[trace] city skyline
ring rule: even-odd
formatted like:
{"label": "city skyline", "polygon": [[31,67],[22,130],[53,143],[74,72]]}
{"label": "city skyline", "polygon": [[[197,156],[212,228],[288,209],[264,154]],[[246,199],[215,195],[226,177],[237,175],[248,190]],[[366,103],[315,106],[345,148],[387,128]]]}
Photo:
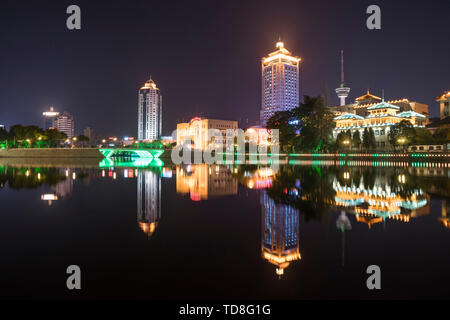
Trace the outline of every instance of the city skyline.
{"label": "city skyline", "polygon": [[[2,21],[9,24],[11,32],[2,36],[8,45],[2,57],[4,74],[14,74],[16,80],[0,79],[5,94],[0,97],[0,123],[9,126],[19,123],[36,124],[40,114],[50,106],[61,112],[65,110],[74,115],[79,129],[89,126],[104,135],[136,135],[135,90],[150,73],[157,79],[159,87],[164,88],[166,107],[163,113],[163,134],[167,136],[181,122],[198,115],[202,116],[240,121],[240,127],[258,123],[260,104],[260,57],[270,50],[279,37],[303,60],[300,81],[300,101],[304,94],[319,95],[327,88],[333,106],[339,102],[332,89],[338,85],[340,72],[339,53],[342,48],[346,53],[346,80],[351,87],[350,100],[368,89],[379,96],[383,88],[387,97],[407,96],[430,105],[431,118],[439,115],[439,105],[434,100],[436,96],[448,89],[446,50],[420,50],[406,53],[400,48],[411,43],[419,47],[435,45],[434,39],[443,37],[446,33],[440,11],[433,10],[439,6],[439,1],[420,6],[401,1],[395,4],[381,1],[380,5],[383,11],[383,26],[381,31],[371,31],[365,28],[365,5],[349,1],[339,6],[331,2],[321,2],[330,10],[328,22],[314,20],[323,8],[317,4],[299,2],[291,12],[285,12],[278,6],[270,3],[264,8],[256,8],[249,2],[239,6],[240,18],[233,15],[231,7],[224,4],[220,12],[206,8],[198,12],[195,18],[184,17],[170,27],[174,19],[170,10],[181,6],[159,4],[156,9],[161,15],[150,23],[161,32],[155,35],[154,45],[147,44],[143,54],[132,51],[139,45],[142,26],[147,24],[154,15],[145,4],[140,4],[143,10],[131,19],[128,14],[132,7],[127,5],[106,7],[81,1],[83,28],[77,33],[70,33],[59,20],[64,21],[65,5],[39,6],[28,4],[24,14],[23,5],[8,3],[3,12],[9,14]],[[30,76],[41,79],[24,95],[17,84]],[[47,22],[33,30],[33,38],[24,34],[22,28],[36,24],[36,13]],[[231,36],[250,14],[256,16],[240,36]],[[422,15],[432,15],[427,26],[410,25],[409,21]],[[115,15],[126,27],[118,30],[116,26],[105,27],[109,15]],[[261,29],[256,26],[270,13],[281,18]],[[31,52],[43,64],[31,68],[26,59]],[[113,41],[115,36],[130,45],[119,49]],[[21,46],[30,50],[18,54],[12,55]],[[229,17],[232,24],[228,28],[225,22]],[[87,48],[83,51],[71,52],[76,48]],[[62,51],[54,51],[55,46],[62,47]],[[48,40],[48,31],[55,34]],[[352,37],[346,36],[353,29]],[[409,7],[406,14],[403,5]],[[18,20],[11,24],[11,19]]]}

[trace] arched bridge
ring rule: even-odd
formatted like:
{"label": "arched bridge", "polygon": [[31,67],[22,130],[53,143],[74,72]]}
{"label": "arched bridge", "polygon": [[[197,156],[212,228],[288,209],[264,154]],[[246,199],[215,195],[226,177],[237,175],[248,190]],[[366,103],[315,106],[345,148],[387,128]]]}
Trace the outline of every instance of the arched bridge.
{"label": "arched bridge", "polygon": [[163,154],[164,150],[158,149],[138,149],[118,148],[102,149],[104,148],[98,150],[103,154],[105,158],[123,157],[136,158],[141,158],[154,159],[159,158],[160,155]]}

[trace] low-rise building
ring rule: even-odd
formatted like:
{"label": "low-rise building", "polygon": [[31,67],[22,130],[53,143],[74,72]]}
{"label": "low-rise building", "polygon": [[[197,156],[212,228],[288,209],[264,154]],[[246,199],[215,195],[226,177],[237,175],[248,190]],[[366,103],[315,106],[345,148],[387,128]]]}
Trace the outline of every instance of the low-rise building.
{"label": "low-rise building", "polygon": [[[238,130],[238,121],[233,121],[201,118],[196,116],[187,123],[181,123],[177,124],[177,145],[182,145],[186,143],[190,144],[194,149],[205,150],[213,143],[222,143],[225,145],[226,130]],[[221,141],[214,141],[215,137],[209,136],[209,129],[217,129],[222,133]]]}
{"label": "low-rise building", "polygon": [[400,107],[383,101],[367,108],[368,116],[363,116],[353,113],[349,113],[343,114],[334,118],[336,126],[333,132],[335,139],[340,132],[347,132],[349,129],[352,134],[356,131],[359,131],[361,138],[365,128],[372,128],[374,132],[377,145],[376,147],[385,148],[390,146],[388,137],[391,126],[399,123],[403,120],[407,120],[415,127],[424,127],[427,118],[425,115],[412,111],[401,111]]}
{"label": "low-rise building", "polygon": [[443,94],[437,97],[436,96],[436,101],[440,103],[440,118],[441,120],[446,118],[450,116],[450,90],[443,93]]}

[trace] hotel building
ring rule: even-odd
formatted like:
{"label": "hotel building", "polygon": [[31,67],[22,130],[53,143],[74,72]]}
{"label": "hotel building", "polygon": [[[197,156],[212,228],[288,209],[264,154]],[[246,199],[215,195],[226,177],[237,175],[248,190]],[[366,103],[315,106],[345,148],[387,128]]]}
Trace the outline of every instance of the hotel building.
{"label": "hotel building", "polygon": [[162,134],[162,98],[160,90],[156,85],[154,81],[150,78],[138,92],[138,140],[143,141],[150,141],[159,139]]}
{"label": "hotel building", "polygon": [[352,134],[356,131],[359,131],[361,138],[363,135],[364,129],[372,128],[374,130],[377,147],[385,148],[389,146],[389,141],[388,137],[391,126],[401,122],[403,120],[407,120],[415,127],[423,127],[427,120],[425,115],[412,111],[405,111],[401,112],[401,108],[398,106],[383,101],[381,102],[365,108],[367,115],[363,116],[353,113],[344,113],[334,118],[336,126],[332,133],[335,139],[340,132],[347,132],[349,129]]}
{"label": "hotel building", "polygon": [[187,123],[181,123],[177,124],[177,145],[182,145],[186,143],[190,144],[195,150],[206,150],[210,145],[214,143],[213,139],[214,137],[209,136],[209,129],[216,129],[220,131],[222,135],[221,140],[216,143],[223,143],[225,149],[226,140],[225,139],[227,130],[238,130],[238,121],[233,121],[201,118],[196,116]]}
{"label": "hotel building", "polygon": [[73,116],[66,112],[62,113],[64,114],[58,116],[54,121],[54,128],[60,131],[65,133],[67,135],[68,139],[70,139],[75,136],[74,135],[74,123]]}
{"label": "hotel building", "polygon": [[276,111],[286,111],[298,107],[299,103],[299,66],[300,58],[292,55],[288,50],[284,48],[284,43],[280,41],[276,43],[276,50],[262,59],[261,70],[262,68],[262,104],[260,114],[260,123],[265,126],[268,120]]}

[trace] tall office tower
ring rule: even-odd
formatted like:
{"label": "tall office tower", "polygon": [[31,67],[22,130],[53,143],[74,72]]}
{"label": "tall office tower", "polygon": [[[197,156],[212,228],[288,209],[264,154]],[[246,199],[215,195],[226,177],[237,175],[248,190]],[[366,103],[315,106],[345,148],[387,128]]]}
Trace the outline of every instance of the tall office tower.
{"label": "tall office tower", "polygon": [[344,63],[343,50],[341,50],[341,82],[339,88],[336,88],[335,91],[340,100],[340,106],[344,106],[345,104],[345,99],[347,98],[350,91],[350,89],[349,87],[345,87],[344,76]]}
{"label": "tall office tower", "polygon": [[299,214],[298,210],[287,205],[276,203],[268,194],[266,190],[261,190],[260,201],[262,212],[262,240],[261,249],[263,258],[268,261],[276,267],[276,273],[279,277],[284,274],[284,270],[289,266],[291,262],[301,259],[299,248]]}
{"label": "tall office tower", "polygon": [[66,112],[62,113],[64,114],[58,116],[54,121],[54,128],[62,132],[66,133],[67,137],[70,139],[75,136],[74,135],[74,121],[72,115]]}
{"label": "tall office tower", "polygon": [[143,232],[150,236],[153,234],[161,217],[161,179],[158,173],[145,170],[139,170],[137,176],[137,219],[139,226]]}
{"label": "tall office tower", "polygon": [[299,63],[301,59],[292,55],[288,50],[284,48],[284,43],[280,41],[276,43],[277,50],[262,59],[262,105],[260,113],[260,120],[262,125],[266,125],[268,119],[277,111],[286,111],[298,107],[299,103]]}
{"label": "tall office tower", "polygon": [[138,95],[138,140],[155,140],[160,138],[162,134],[162,97],[159,89],[151,78],[140,89]]}
{"label": "tall office tower", "polygon": [[59,116],[59,112],[55,112],[53,107],[50,107],[50,110],[48,111],[43,112],[44,120],[44,129],[48,129],[54,127],[54,122],[56,118],[57,117]]}

